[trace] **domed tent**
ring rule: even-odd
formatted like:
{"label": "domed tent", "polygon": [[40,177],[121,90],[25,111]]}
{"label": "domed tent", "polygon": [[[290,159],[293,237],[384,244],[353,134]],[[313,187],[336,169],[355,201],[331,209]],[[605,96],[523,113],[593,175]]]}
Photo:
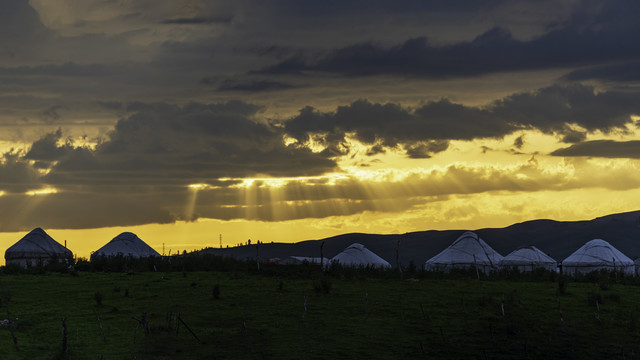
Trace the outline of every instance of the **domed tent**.
{"label": "domed tent", "polygon": [[104,256],[108,257],[122,255],[120,256],[139,258],[160,256],[160,254],[148,245],[132,232],[123,232],[114,238],[109,242],[91,255],[92,259],[98,256]]}
{"label": "domed tent", "polygon": [[6,250],[5,255],[6,264],[17,264],[23,267],[39,265],[45,265],[53,261],[62,260],[73,257],[72,252],[57,242],[41,228],[35,228],[20,240]]}
{"label": "domed tent", "polygon": [[345,266],[364,266],[383,267],[387,268],[392,266],[388,262],[369,250],[363,245],[358,243],[354,243],[346,248],[345,250],[332,258],[331,262],[335,261]]}
{"label": "domed tent", "polygon": [[499,262],[504,258],[473,232],[467,231],[455,240],[451,245],[441,252],[425,262],[425,270],[447,271],[458,268],[472,268],[476,267],[480,271],[487,273],[492,270],[496,270]]}
{"label": "domed tent", "polygon": [[568,257],[562,263],[562,272],[569,274],[582,273],[582,274],[603,269],[608,270],[622,271],[627,274],[635,275],[635,267],[633,261],[610,244],[602,239],[593,239],[585,244]]}
{"label": "domed tent", "polygon": [[534,246],[524,246],[517,249],[504,257],[499,263],[500,267],[507,268],[516,268],[521,271],[531,271],[538,268],[543,268],[552,271],[557,271],[557,261]]}

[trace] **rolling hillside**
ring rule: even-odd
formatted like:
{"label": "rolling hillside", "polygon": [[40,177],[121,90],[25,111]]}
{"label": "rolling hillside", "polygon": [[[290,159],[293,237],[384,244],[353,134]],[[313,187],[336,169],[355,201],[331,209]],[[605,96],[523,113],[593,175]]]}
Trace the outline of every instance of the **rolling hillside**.
{"label": "rolling hillside", "polygon": [[[640,210],[601,217],[588,221],[561,222],[550,220],[534,220],[516,224],[503,228],[489,228],[473,230],[498,252],[505,255],[523,245],[534,245],[560,262],[587,241],[596,238],[604,239],[634,260],[640,256]],[[297,243],[274,243],[244,246],[225,249],[211,248],[203,250],[203,252],[235,257],[241,259],[249,258],[254,259],[258,256],[262,259],[283,258],[290,256],[320,256],[320,245],[324,241],[323,253],[324,257],[333,257],[354,242],[361,243],[391,263],[396,264],[396,243],[400,239],[400,250],[399,255],[400,263],[407,266],[412,260],[418,267],[425,261],[443,250],[467,229],[458,230],[413,232],[404,234],[390,234],[386,235],[355,233],[344,234],[324,239],[302,241]]]}

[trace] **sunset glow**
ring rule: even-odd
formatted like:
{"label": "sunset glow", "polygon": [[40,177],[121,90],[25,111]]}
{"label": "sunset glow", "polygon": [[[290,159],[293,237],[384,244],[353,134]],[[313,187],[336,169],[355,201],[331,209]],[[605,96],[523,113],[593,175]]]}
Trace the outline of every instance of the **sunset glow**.
{"label": "sunset glow", "polygon": [[636,18],[639,3],[620,0],[599,4],[579,0],[562,3],[547,1],[448,2],[444,3],[373,1],[365,8],[349,2],[159,0],[151,6],[145,1],[11,0],[0,4],[0,129],[0,244],[7,247],[38,226],[84,258],[122,231],[132,231],[160,252],[190,250],[213,246],[231,246],[251,240],[294,242],[351,232],[396,233],[435,229],[473,229],[504,226],[531,219],[580,220],[637,209],[640,202],[640,117],[638,63],[640,26]]}

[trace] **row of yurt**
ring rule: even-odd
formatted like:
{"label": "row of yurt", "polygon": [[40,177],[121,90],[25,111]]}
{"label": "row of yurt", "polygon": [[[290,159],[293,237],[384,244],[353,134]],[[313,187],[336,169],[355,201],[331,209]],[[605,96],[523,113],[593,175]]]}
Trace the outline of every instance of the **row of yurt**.
{"label": "row of yurt", "polygon": [[[68,259],[73,257],[72,252],[64,246],[58,243],[41,228],[36,228],[30,232],[17,242],[6,250],[5,255],[6,264],[16,264],[23,267],[39,265],[45,265],[53,261]],[[92,254],[92,258],[95,256],[105,256],[107,257],[119,255],[138,258],[142,257],[159,256],[161,255],[158,253],[134,234],[129,232],[124,232],[116,237]]]}
{"label": "row of yurt", "polygon": [[[425,270],[447,271],[457,268],[475,268],[485,273],[504,267],[516,268],[522,271],[530,271],[538,268],[542,268],[553,271],[559,266],[555,260],[534,246],[528,246],[520,247],[503,258],[476,234],[472,232],[465,232],[448,247],[438,254],[425,262]],[[603,269],[623,272],[630,275],[635,274],[635,263],[629,258],[610,244],[602,239],[594,239],[585,244],[561,262],[562,272],[569,274],[586,273]],[[636,264],[640,266],[640,259],[638,259]]]}

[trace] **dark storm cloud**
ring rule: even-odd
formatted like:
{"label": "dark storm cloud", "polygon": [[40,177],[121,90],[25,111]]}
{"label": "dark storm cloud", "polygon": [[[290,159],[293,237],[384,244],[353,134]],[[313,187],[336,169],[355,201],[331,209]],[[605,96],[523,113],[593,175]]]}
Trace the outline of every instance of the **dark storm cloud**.
{"label": "dark storm cloud", "polygon": [[441,152],[446,150],[449,145],[448,141],[444,141],[431,141],[423,143],[419,143],[409,146],[405,148],[407,154],[409,158],[413,158],[417,159],[424,158],[431,158],[432,154]]}
{"label": "dark storm cloud", "polygon": [[223,91],[234,91],[257,92],[276,91],[281,90],[285,90],[295,88],[293,85],[286,83],[278,81],[261,80],[257,80],[246,82],[240,82],[232,80],[224,80],[217,88],[218,90]]}
{"label": "dark storm cloud", "polygon": [[[183,106],[163,104],[142,104],[136,103],[124,105],[128,110],[135,109],[139,111],[117,123],[109,138],[97,146],[95,150],[76,148],[64,154],[46,177],[47,181],[57,185],[72,184],[138,183],[143,184],[172,184],[183,186],[193,183],[204,183],[223,177],[245,177],[259,175],[284,176],[317,175],[331,170],[336,166],[335,162],[304,147],[284,146],[281,130],[253,119],[260,107],[238,101],[207,105],[194,103]],[[53,135],[36,143],[36,149],[45,145],[51,146]]]}
{"label": "dark storm cloud", "polygon": [[346,1],[336,0],[314,1],[280,0],[273,3],[274,7],[279,11],[297,16],[308,17],[347,16],[361,16],[365,14],[375,13],[390,14],[424,12],[444,12],[455,11],[474,12],[491,9],[505,2],[504,0],[475,1],[471,0],[439,1],[410,0],[402,1],[374,0],[362,0]]}
{"label": "dark storm cloud", "polygon": [[554,86],[531,92],[515,94],[494,102],[485,107],[470,107],[444,100],[429,102],[415,109],[405,108],[396,104],[377,104],[362,100],[340,107],[334,112],[322,113],[306,107],[295,117],[285,123],[287,133],[302,143],[312,140],[322,140],[329,149],[339,149],[349,135],[368,145],[380,144],[389,147],[404,145],[408,155],[412,157],[426,157],[445,150],[446,146],[425,146],[425,141],[468,140],[484,138],[498,138],[522,129],[537,129],[546,133],[564,134],[566,141],[577,141],[586,135],[572,129],[569,125],[577,125],[591,132],[597,130],[605,132],[623,128],[632,121],[631,115],[640,114],[640,104],[635,93],[606,92],[596,93],[592,87],[577,85],[565,86]]}
{"label": "dark storm cloud", "polygon": [[62,132],[60,128],[54,133],[49,133],[33,143],[29,151],[25,154],[24,158],[28,160],[32,160],[48,162],[56,161],[62,158],[74,149],[69,143],[59,146],[58,142],[62,137]]}
{"label": "dark storm cloud", "polygon": [[569,130],[564,133],[563,139],[562,137],[562,142],[567,143],[578,143],[583,141],[587,139],[586,138],[587,134],[584,132]]}
{"label": "dark storm cloud", "polygon": [[94,77],[110,75],[106,66],[97,64],[82,65],[72,62],[67,62],[63,64],[52,64],[33,66],[6,67],[0,68],[0,75],[23,76],[36,76],[34,75],[57,77]]}
{"label": "dark storm cloud", "polygon": [[521,149],[523,147],[524,143],[524,136],[520,136],[514,140],[514,142],[513,146],[517,148],[517,149]]}
{"label": "dark storm cloud", "polygon": [[620,142],[611,140],[594,140],[575,144],[569,147],[553,151],[550,155],[557,156],[575,157],[578,156],[611,158],[627,158],[640,159],[640,141],[635,140],[631,141]]}
{"label": "dark storm cloud", "polygon": [[562,78],[566,80],[573,81],[578,81],[595,79],[599,80],[623,82],[632,81],[640,81],[640,61],[632,61],[634,62],[629,62],[600,66],[578,70],[571,72]]}
{"label": "dark storm cloud", "polygon": [[188,25],[211,24],[225,24],[229,23],[233,20],[233,16],[225,16],[223,17],[204,17],[182,18],[168,19],[161,22],[163,24],[175,24]]}
{"label": "dark storm cloud", "polygon": [[599,6],[589,1],[582,2],[570,20],[560,28],[529,40],[516,40],[507,29],[496,27],[471,40],[450,45],[432,45],[426,37],[421,37],[410,39],[401,44],[387,48],[372,42],[362,43],[320,53],[315,52],[291,57],[275,65],[263,69],[263,73],[280,74],[298,74],[306,71],[336,73],[351,76],[362,76],[384,74],[438,78],[460,77],[507,71],[568,67],[637,58],[640,54],[640,26],[633,14],[640,12],[640,3],[629,0],[620,0]]}
{"label": "dark storm cloud", "polygon": [[67,191],[63,193],[36,196],[22,195],[6,195],[0,197],[0,207],[4,209],[14,209],[3,213],[3,219],[0,223],[0,232],[21,230],[37,227],[76,229],[94,228],[119,225],[126,226],[154,223],[171,223],[179,218],[169,210],[167,203],[172,200],[163,200],[158,193],[136,194],[129,194],[108,193],[102,194]]}
{"label": "dark storm cloud", "polygon": [[[5,191],[11,193],[19,193],[40,188],[43,184],[39,177],[41,177],[37,170],[27,161],[22,156],[22,154],[15,152],[9,152],[4,154],[0,158],[0,191]],[[3,211],[3,216],[6,214]]]}

